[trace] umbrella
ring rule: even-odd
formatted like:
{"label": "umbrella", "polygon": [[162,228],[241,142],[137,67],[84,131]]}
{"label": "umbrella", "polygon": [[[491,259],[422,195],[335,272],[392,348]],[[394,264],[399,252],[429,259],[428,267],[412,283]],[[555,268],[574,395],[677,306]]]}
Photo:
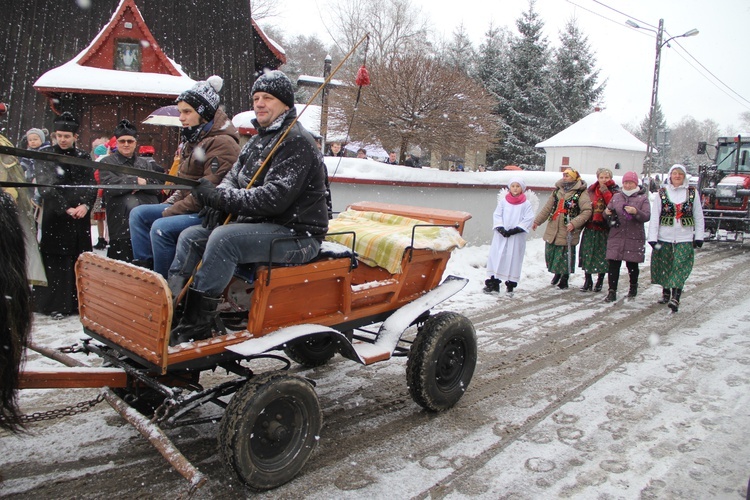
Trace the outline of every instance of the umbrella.
{"label": "umbrella", "polygon": [[515,165],[508,165],[504,167],[503,170],[522,170],[521,168]]}
{"label": "umbrella", "polygon": [[151,125],[170,126],[181,127],[182,125],[179,120],[179,111],[176,105],[168,105],[159,108],[152,112],[142,123]]}

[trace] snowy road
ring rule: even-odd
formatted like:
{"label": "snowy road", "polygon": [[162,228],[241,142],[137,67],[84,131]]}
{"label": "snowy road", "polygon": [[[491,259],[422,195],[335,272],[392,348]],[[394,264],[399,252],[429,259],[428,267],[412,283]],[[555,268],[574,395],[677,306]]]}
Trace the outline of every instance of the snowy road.
{"label": "snowy road", "polygon": [[[655,303],[661,290],[654,286],[643,289],[636,300],[604,305],[603,295],[549,287],[547,273],[530,265],[515,297],[489,297],[469,291],[450,300],[445,308],[464,313],[473,321],[479,340],[479,365],[467,393],[455,408],[439,415],[422,411],[409,397],[405,379],[405,358],[363,367],[338,357],[325,367],[298,372],[315,380],[325,418],[319,447],[297,479],[259,498],[649,498],[744,498],[750,467],[750,390],[750,249],[708,246],[700,251],[678,315]],[[186,482],[131,428],[104,403],[86,413],[32,425],[30,437],[1,436],[0,495],[11,498],[112,497],[175,498],[186,491]],[[194,498],[237,498],[244,490],[224,469],[216,450],[216,423],[167,431],[177,446],[210,479]],[[27,391],[21,400],[25,412],[39,411],[95,397],[94,391]],[[62,345],[78,340],[80,327],[74,318],[60,324],[38,317],[33,340],[43,345]],[[541,245],[530,245],[530,252],[539,257]],[[32,357],[29,364],[39,366],[48,363]],[[649,282],[647,266],[640,282]]]}

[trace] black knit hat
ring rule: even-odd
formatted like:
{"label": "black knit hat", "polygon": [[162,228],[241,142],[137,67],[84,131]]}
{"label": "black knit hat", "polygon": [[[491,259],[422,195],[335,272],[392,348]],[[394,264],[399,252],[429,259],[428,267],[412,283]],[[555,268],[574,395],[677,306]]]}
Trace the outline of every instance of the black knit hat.
{"label": "black knit hat", "polygon": [[220,76],[213,75],[205,81],[199,81],[191,88],[181,93],[176,100],[175,103],[183,101],[193,107],[198,114],[207,121],[212,121],[219,106],[220,98],[218,93],[223,86],[223,80]]}
{"label": "black knit hat", "polygon": [[77,118],[70,112],[66,111],[57,117],[53,122],[55,131],[69,132],[73,133],[77,133],[79,128],[79,122]]}
{"label": "black knit hat", "polygon": [[130,136],[137,137],[138,133],[136,128],[128,119],[122,119],[116,127],[113,135],[117,138],[124,136]]}
{"label": "black knit hat", "polygon": [[294,108],[295,99],[292,84],[288,77],[282,72],[278,70],[274,70],[266,72],[257,78],[251,90],[251,96],[258,92],[264,92],[272,95],[281,101],[290,108]]}

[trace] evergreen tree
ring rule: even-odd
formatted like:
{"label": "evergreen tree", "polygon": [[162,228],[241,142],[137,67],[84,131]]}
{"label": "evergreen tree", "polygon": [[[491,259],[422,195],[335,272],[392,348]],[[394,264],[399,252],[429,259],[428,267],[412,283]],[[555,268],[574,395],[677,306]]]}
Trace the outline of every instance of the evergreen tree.
{"label": "evergreen tree", "polygon": [[497,98],[499,97],[502,84],[504,69],[507,64],[507,59],[504,47],[508,42],[509,35],[491,24],[485,34],[484,42],[480,45],[476,60],[474,72],[472,76],[481,82],[489,93]]}
{"label": "evergreen tree", "polygon": [[[670,131],[664,114],[657,100],[654,110],[654,124],[651,138],[654,150],[652,153],[652,167],[651,171],[654,172],[657,166],[664,162],[666,152],[664,146],[658,151],[657,140],[660,134],[663,136],[668,135]],[[636,134],[635,134],[638,139],[647,144],[649,139],[649,114],[646,115],[640,124]],[[644,158],[644,166],[648,162],[648,158]]]}
{"label": "evergreen tree", "polygon": [[446,65],[467,75],[473,74],[476,63],[476,52],[468,35],[463,24],[460,24],[452,34],[452,38],[443,51],[443,60]]}
{"label": "evergreen tree", "polygon": [[508,54],[508,64],[500,87],[498,111],[504,122],[498,147],[488,155],[488,159],[496,168],[515,163],[525,169],[538,170],[544,167],[544,151],[536,148],[536,144],[552,136],[556,127],[562,123],[562,117],[551,97],[550,51],[547,40],[542,33],[544,25],[534,8],[535,4],[534,0],[530,0],[528,11],[524,12],[516,22],[520,37],[511,41]]}
{"label": "evergreen tree", "polygon": [[556,50],[552,68],[553,77],[551,81],[554,98],[562,115],[563,121],[560,128],[555,133],[578,121],[593,111],[594,106],[602,96],[605,84],[598,84],[599,69],[595,69],[596,61],[595,57],[591,52],[587,37],[582,34],[575,20],[571,19],[566,23],[565,31],[560,34],[560,47]]}

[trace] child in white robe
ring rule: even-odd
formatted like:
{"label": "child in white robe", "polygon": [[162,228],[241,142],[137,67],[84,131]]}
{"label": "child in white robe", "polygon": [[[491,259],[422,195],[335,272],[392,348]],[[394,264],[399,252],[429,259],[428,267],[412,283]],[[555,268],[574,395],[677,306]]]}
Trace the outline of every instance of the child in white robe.
{"label": "child in white robe", "polygon": [[532,226],[535,215],[532,205],[525,195],[526,185],[520,177],[510,179],[508,191],[502,189],[498,196],[498,203],[493,215],[493,224],[494,232],[487,264],[487,274],[488,278],[485,283],[484,293],[499,292],[500,285],[504,280],[507,293],[512,293],[520,278],[526,245],[526,237]]}

